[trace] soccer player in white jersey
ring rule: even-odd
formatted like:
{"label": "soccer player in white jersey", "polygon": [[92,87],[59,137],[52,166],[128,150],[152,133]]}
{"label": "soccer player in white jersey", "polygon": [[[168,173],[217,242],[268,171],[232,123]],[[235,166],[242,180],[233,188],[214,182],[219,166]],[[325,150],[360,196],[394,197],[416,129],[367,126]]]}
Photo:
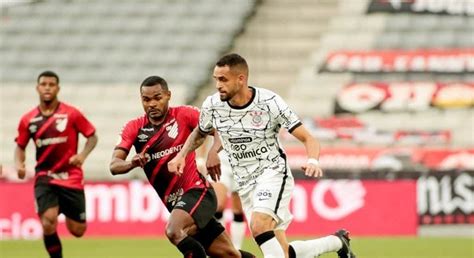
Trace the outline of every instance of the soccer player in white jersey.
{"label": "soccer player in white jersey", "polygon": [[207,135],[215,128],[221,136],[223,147],[230,155],[230,162],[239,193],[246,216],[249,220],[251,233],[266,258],[306,258],[318,256],[324,253],[337,251],[340,258],[355,258],[350,248],[348,232],[342,229],[332,235],[312,240],[287,242],[285,231],[292,220],[289,206],[294,180],[288,165],[286,155],[282,149],[278,139],[279,130],[282,126],[304,144],[309,159],[302,168],[308,177],[322,177],[322,171],[319,165],[319,142],[313,138],[294,113],[280,96],[266,89],[248,86],[248,65],[244,58],[237,54],[230,54],[223,57],[217,62],[213,73],[218,93],[208,97],[203,104],[201,111],[199,125],[188,138],[182,149],[174,159],[168,163],[169,171],[181,174],[185,166],[184,157],[202,144]]}

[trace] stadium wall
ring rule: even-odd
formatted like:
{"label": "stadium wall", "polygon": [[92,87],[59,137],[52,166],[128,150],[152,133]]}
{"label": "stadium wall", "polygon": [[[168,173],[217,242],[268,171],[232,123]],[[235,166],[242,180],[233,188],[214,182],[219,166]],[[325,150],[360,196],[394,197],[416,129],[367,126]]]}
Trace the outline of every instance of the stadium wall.
{"label": "stadium wall", "polygon": [[[391,180],[371,179],[335,180],[329,179],[317,181],[297,180],[291,207],[294,217],[292,224],[288,231],[289,236],[302,235],[323,235],[342,227],[350,228],[352,234],[360,236],[410,236],[417,235],[420,227],[428,225],[474,225],[473,202],[474,172],[444,173],[440,172],[427,174],[416,179],[395,179]],[[115,183],[109,182],[90,182],[86,184],[87,219],[89,224],[87,236],[163,237],[164,228],[169,215],[154,191],[147,182],[137,180],[135,181]],[[0,182],[0,239],[40,239],[42,235],[41,225],[34,211],[33,181],[25,183]],[[61,215],[59,233],[67,235],[64,219]],[[225,214],[226,220],[230,222],[232,214]],[[10,201],[13,195],[16,201]]]}

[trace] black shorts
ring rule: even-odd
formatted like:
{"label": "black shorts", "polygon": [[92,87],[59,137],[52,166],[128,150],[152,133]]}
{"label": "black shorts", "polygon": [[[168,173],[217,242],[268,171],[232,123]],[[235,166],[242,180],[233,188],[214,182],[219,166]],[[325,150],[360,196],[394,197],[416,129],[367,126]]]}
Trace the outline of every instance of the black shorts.
{"label": "black shorts", "polygon": [[209,222],[214,215],[217,209],[217,200],[215,192],[212,188],[194,188],[196,189],[191,189],[183,194],[180,200],[176,204],[172,209],[181,209],[185,211],[191,215],[199,229],[203,229]]}
{"label": "black shorts", "polygon": [[199,230],[197,234],[192,237],[197,240],[203,246],[205,250],[207,250],[215,239],[225,231],[225,229],[221,223],[219,222],[213,217],[209,222],[204,228]]}
{"label": "black shorts", "polygon": [[192,216],[198,228],[198,232],[193,237],[207,250],[211,244],[225,229],[214,217],[214,215],[217,209],[217,200],[215,192],[213,188],[207,188],[203,189],[192,189],[185,193],[174,207],[174,209],[180,209],[184,210]]}
{"label": "black shorts", "polygon": [[35,183],[35,198],[36,212],[40,215],[48,209],[52,207],[59,206],[59,213],[63,213],[66,217],[78,222],[85,223],[86,219],[85,199],[84,190],[73,189],[62,187],[57,185],[49,184],[48,180],[37,179]]}

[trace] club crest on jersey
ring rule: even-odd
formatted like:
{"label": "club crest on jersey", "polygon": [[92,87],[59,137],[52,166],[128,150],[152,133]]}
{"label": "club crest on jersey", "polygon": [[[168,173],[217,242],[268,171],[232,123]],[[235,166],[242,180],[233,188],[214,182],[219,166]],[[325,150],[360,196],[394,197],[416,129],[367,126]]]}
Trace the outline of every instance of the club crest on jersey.
{"label": "club crest on jersey", "polygon": [[166,127],[166,131],[168,131],[168,136],[173,139],[175,139],[177,137],[178,133],[178,124],[176,122],[171,125],[169,125]]}
{"label": "club crest on jersey", "polygon": [[256,127],[260,127],[263,123],[263,119],[262,118],[263,112],[261,111],[253,111],[249,113],[252,118],[251,124]]}
{"label": "club crest on jersey", "polygon": [[56,128],[59,132],[63,132],[66,128],[67,122],[68,122],[68,118],[66,117],[64,118],[57,118],[56,121]]}

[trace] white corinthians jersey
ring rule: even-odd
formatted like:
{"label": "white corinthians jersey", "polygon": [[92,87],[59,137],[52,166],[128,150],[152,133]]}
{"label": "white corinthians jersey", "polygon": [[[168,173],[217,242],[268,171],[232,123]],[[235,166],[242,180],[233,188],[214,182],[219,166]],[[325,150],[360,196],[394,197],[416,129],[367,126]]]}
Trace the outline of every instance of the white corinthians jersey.
{"label": "white corinthians jersey", "polygon": [[238,188],[255,184],[258,176],[266,169],[272,169],[284,173],[291,173],[287,170],[286,157],[278,139],[278,134],[281,127],[285,128],[290,132],[302,124],[297,116],[280,96],[266,89],[250,87],[254,93],[249,103],[242,107],[233,107],[227,102],[221,101],[218,93],[208,97],[203,104],[200,115],[199,128],[203,132],[208,133],[214,128],[218,131],[221,137],[223,146],[228,153],[229,159]]}

